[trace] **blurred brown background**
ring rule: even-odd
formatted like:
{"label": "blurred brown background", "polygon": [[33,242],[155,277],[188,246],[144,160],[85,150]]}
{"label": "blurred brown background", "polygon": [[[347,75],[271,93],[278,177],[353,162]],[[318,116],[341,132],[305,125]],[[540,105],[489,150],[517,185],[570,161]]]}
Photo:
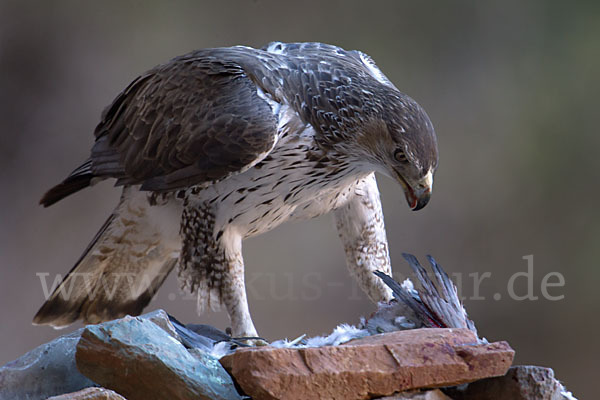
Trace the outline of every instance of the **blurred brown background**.
{"label": "blurred brown background", "polygon": [[[0,303],[0,365],[63,332],[29,324],[45,297],[37,272],[49,272],[50,284],[57,273],[66,274],[115,204],[120,191],[106,182],[80,193],[46,210],[36,205],[42,193],[87,158],[100,112],[137,74],[172,57],[197,48],[244,44],[258,47],[270,41],[321,41],[367,52],[394,83],[424,106],[437,128],[441,156],[432,203],[422,211],[413,214],[406,205],[400,187],[384,177],[379,177],[395,273],[399,278],[408,271],[400,253],[433,254],[449,272],[462,273],[466,306],[482,334],[490,340],[508,340],[517,351],[516,362],[550,366],[579,398],[593,398],[600,346],[597,342],[600,310],[598,252],[600,233],[598,199],[600,178],[598,116],[600,85],[600,7],[598,2],[522,1],[485,2],[481,1],[289,2],[256,0],[235,2],[73,1],[0,1]],[[345,273],[344,257],[329,215],[307,222],[285,225],[245,244],[251,308],[258,330],[269,339],[330,332],[338,322],[355,323],[374,309]],[[176,278],[171,276],[148,309],[162,307],[185,322],[209,322],[221,328],[228,326],[225,314],[195,316],[195,301],[179,293]],[[523,256],[534,254],[533,290],[538,301],[511,299],[507,288],[511,276],[528,268]],[[544,300],[539,286],[548,272],[561,272],[566,285],[549,289],[551,296],[565,295],[561,301]],[[471,274],[489,272],[493,275],[482,282],[476,301]],[[525,294],[528,284],[523,277],[516,279],[515,293]]]}

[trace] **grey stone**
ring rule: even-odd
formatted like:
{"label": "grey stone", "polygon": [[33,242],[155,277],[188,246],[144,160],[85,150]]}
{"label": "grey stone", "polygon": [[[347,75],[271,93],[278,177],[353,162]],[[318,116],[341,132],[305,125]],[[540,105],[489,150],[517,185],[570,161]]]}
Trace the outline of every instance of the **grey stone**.
{"label": "grey stone", "polygon": [[459,387],[446,389],[446,393],[453,399],[458,400],[498,400],[502,399],[523,400],[562,400],[572,398],[567,396],[563,386],[556,380],[553,369],[536,366],[515,366],[510,368],[504,376],[500,377],[490,378],[470,383]]}
{"label": "grey stone", "polygon": [[79,370],[85,375],[105,388],[112,389],[130,400],[143,399],[204,399],[219,400],[242,399],[235,389],[232,379],[221,366],[217,359],[196,349],[193,355],[177,340],[151,321],[138,317],[126,317],[121,319],[86,327],[77,346],[76,359]]}
{"label": "grey stone", "polygon": [[181,339],[172,323],[171,322],[169,316],[165,311],[161,309],[156,310],[139,316],[139,318],[146,319],[152,322],[158,326],[171,336],[181,342]]}
{"label": "grey stone", "polygon": [[26,399],[30,400],[39,399],[46,399],[51,396],[77,391],[84,388],[97,385],[78,371],[75,362],[75,350],[83,329],[80,329],[42,345],[0,368],[0,399]]}

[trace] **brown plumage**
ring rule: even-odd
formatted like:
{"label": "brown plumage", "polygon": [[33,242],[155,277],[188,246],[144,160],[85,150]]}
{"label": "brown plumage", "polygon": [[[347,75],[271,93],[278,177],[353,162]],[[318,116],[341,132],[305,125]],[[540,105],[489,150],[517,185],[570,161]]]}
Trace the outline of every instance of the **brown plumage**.
{"label": "brown plumage", "polygon": [[[287,220],[309,218],[334,210],[350,268],[372,300],[389,298],[391,292],[370,273],[375,269],[390,271],[383,219],[373,172],[378,171],[393,177],[403,186],[409,206],[416,210],[427,205],[437,164],[437,146],[433,127],[426,113],[415,101],[398,91],[366,54],[319,43],[273,43],[260,50],[241,46],[193,51],[154,68],[134,80],[103,113],[96,130],[90,158],[63,181],[46,193],[41,202],[45,207],[101,179],[114,178],[124,187],[120,204],[66,279],[37,314],[34,322],[62,325],[78,318],[94,322],[142,310],[172,268],[179,262],[182,282],[199,294],[199,306],[226,304],[236,334],[254,336],[256,332],[249,315],[244,288],[241,240],[269,230]],[[135,293],[116,278],[122,272],[145,282]],[[86,287],[117,287],[112,296],[100,289],[92,300],[90,293],[74,280],[87,275]],[[76,288],[75,295],[66,299],[61,294],[70,284]]]}

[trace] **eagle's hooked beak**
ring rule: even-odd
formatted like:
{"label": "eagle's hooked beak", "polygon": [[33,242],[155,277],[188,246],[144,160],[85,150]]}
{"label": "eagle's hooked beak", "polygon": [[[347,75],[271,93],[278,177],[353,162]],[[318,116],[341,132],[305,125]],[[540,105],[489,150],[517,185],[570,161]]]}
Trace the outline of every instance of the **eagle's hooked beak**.
{"label": "eagle's hooked beak", "polygon": [[430,200],[433,182],[433,174],[430,170],[421,180],[412,185],[410,185],[400,174],[398,179],[403,187],[408,205],[414,211],[420,210],[426,206]]}

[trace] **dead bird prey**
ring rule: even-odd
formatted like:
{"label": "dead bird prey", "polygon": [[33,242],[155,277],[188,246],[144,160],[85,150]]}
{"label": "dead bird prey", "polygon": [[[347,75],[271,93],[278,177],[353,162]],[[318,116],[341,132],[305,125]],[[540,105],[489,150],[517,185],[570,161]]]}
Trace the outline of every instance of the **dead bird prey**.
{"label": "dead bird prey", "polygon": [[[460,299],[455,285],[443,269],[431,256],[427,256],[433,273],[433,278],[419,262],[416,257],[410,254],[402,253],[414,273],[414,282],[407,278],[401,285],[390,276],[378,271],[373,271],[393,292],[395,299],[388,302],[379,302],[376,310],[368,319],[362,318],[359,326],[344,324],[337,326],[329,336],[318,336],[305,339],[304,335],[292,341],[279,340],[270,344],[275,347],[316,347],[338,345],[351,340],[382,333],[423,328],[459,328],[470,329],[477,337],[477,331],[472,320],[470,320]],[[478,342],[487,343],[487,340],[478,338]]]}
{"label": "dead bird prey", "polygon": [[392,291],[396,300],[386,304],[379,304],[378,311],[366,321],[365,328],[369,330],[371,334],[408,329],[425,328],[462,328],[471,330],[477,337],[477,330],[472,320],[470,320],[460,299],[455,285],[447,274],[432,256],[427,256],[435,279],[431,279],[426,269],[422,267],[416,257],[403,252],[403,256],[409,264],[414,273],[419,286],[417,290],[409,279],[400,284],[391,277],[380,271],[374,271],[374,274],[381,278]]}
{"label": "dead bird prey", "polygon": [[91,324],[129,314],[136,315],[143,310],[175,265],[179,265],[179,276],[185,288],[197,292],[199,310],[224,304],[231,319],[233,336],[258,336],[247,306],[241,240],[270,230],[284,222],[315,217],[333,210],[350,272],[373,302],[392,299],[392,292],[371,272],[378,270],[391,273],[385,229],[374,171],[393,177],[403,188],[410,208],[418,211],[429,202],[438,156],[435,132],[427,114],[416,102],[398,90],[366,54],[320,43],[272,43],[261,49],[241,46],[200,50],[175,58],[146,72],[132,82],[102,114],[89,159],[44,195],[40,203],[47,206],[102,179],[114,178],[123,189],[120,202],[71,271],[38,312],[33,322],[61,327],[80,319]]}

